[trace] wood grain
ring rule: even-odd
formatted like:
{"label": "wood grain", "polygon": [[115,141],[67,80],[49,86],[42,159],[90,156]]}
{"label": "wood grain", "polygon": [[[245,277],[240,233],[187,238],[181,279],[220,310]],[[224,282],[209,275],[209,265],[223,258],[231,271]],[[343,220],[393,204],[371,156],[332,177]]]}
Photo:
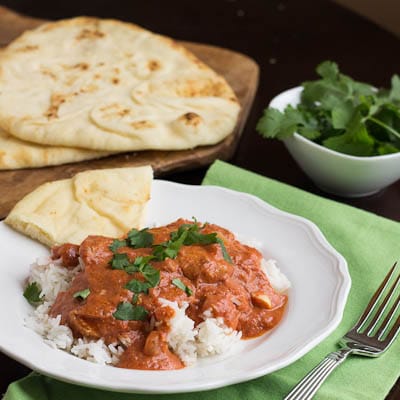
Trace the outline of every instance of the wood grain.
{"label": "wood grain", "polygon": [[[233,155],[241,135],[257,89],[259,74],[258,65],[250,58],[242,54],[230,50],[207,45],[189,42],[180,42],[212,68],[225,77],[235,92],[240,102],[242,109],[238,123],[233,133],[217,145],[199,147],[194,149],[181,151],[147,151],[122,154],[96,160],[43,168],[0,171],[0,219],[5,217],[18,200],[41,184],[50,181],[70,177],[78,172],[91,169],[137,166],[147,164],[151,164],[157,177],[167,173],[198,168],[209,164],[216,159],[228,159]],[[0,6],[0,46],[4,46],[24,31],[36,27],[45,21],[28,17],[17,14],[6,8]]]}

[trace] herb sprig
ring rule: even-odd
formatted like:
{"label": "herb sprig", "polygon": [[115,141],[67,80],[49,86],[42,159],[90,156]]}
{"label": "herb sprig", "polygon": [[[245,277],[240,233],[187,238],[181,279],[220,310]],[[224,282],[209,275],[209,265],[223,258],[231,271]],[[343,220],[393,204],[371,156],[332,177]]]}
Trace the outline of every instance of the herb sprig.
{"label": "herb sprig", "polygon": [[320,80],[304,82],[301,97],[301,102],[295,107],[290,105],[282,112],[273,108],[267,108],[257,125],[257,131],[266,138],[275,138],[283,140],[291,136],[295,132],[317,143],[335,151],[356,156],[371,156],[388,154],[400,151],[400,78],[396,74],[392,77],[390,89],[375,89],[372,85],[356,81],[340,72],[337,63],[326,61],[317,66],[316,71],[321,78]]}
{"label": "herb sprig", "polygon": [[142,321],[146,319],[148,315],[148,311],[142,306],[138,305],[134,305],[128,302],[122,302],[118,304],[117,309],[113,314],[114,318],[121,320],[131,320]]}
{"label": "herb sprig", "polygon": [[191,296],[193,292],[192,291],[189,287],[184,284],[179,278],[176,278],[172,280],[172,284],[178,288],[182,290],[189,296]]}
{"label": "herb sprig", "polygon": [[183,224],[175,231],[170,234],[170,240],[155,246],[154,249],[153,254],[158,261],[164,260],[167,258],[176,258],[179,251],[182,246],[197,245],[219,244],[222,251],[223,257],[227,262],[232,263],[232,260],[226,249],[222,239],[217,236],[217,233],[204,234],[199,231],[204,227],[200,227],[195,221],[191,224]]}
{"label": "herb sprig", "polygon": [[90,292],[90,288],[87,288],[80,291],[75,292],[73,295],[73,297],[79,299],[79,300],[83,300],[87,298],[89,296]]}
{"label": "herb sprig", "polygon": [[41,295],[41,289],[39,285],[35,282],[31,282],[33,283],[28,284],[25,289],[23,293],[23,295],[29,303],[36,306],[44,301],[44,296]]}

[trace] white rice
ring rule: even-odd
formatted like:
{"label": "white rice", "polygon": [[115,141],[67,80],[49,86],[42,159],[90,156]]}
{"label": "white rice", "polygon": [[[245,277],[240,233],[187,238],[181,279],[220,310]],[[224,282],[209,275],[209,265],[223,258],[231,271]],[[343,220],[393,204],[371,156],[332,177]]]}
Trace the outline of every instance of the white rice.
{"label": "white rice", "polygon": [[59,260],[55,261],[48,258],[43,258],[37,260],[31,267],[31,272],[28,279],[28,283],[36,282],[41,288],[41,295],[45,301],[35,309],[32,314],[25,317],[25,325],[39,334],[50,347],[65,350],[79,357],[92,362],[100,364],[116,364],[124,348],[115,344],[106,345],[103,340],[74,339],[71,329],[67,326],[60,324],[61,318],[61,314],[54,318],[50,317],[48,313],[57,296],[60,291],[64,291],[68,289],[74,277],[82,270],[81,264],[73,269],[68,269],[61,266]]}
{"label": "white rice", "polygon": [[197,358],[196,353],[196,339],[197,331],[194,327],[194,321],[184,313],[188,306],[188,302],[184,302],[180,308],[178,304],[179,303],[160,298],[159,300],[162,305],[171,307],[175,312],[173,317],[169,321],[169,326],[170,330],[167,337],[169,346],[176,355],[187,365],[191,365],[195,363]]}
{"label": "white rice", "polygon": [[116,364],[118,361],[120,356],[124,351],[123,347],[115,344],[106,345],[102,338],[96,341],[84,339],[78,338],[80,339],[75,340],[74,345],[69,352],[79,357],[95,363],[102,364]]}
{"label": "white rice", "polygon": [[234,345],[240,341],[241,333],[230,328],[225,325],[223,318],[213,318],[211,310],[207,310],[203,314],[204,321],[195,328],[193,320],[188,317],[185,313],[189,303],[184,302],[180,308],[177,303],[160,298],[159,300],[163,306],[170,306],[175,312],[174,316],[169,320],[170,331],[167,338],[169,346],[173,351],[186,365],[191,365],[195,363],[198,357],[205,357],[225,353]]}
{"label": "white rice", "polygon": [[[49,346],[67,351],[78,357],[95,363],[116,365],[125,348],[118,344],[106,345],[102,339],[96,341],[83,338],[74,339],[71,328],[60,324],[61,316],[54,318],[50,317],[48,313],[59,292],[67,290],[76,274],[82,270],[83,266],[79,265],[73,269],[64,268],[59,262],[48,258],[41,259],[32,265],[28,283],[36,282],[40,287],[44,302],[35,309],[32,314],[26,317],[25,325],[39,334]],[[189,303],[185,302],[180,306],[175,302],[159,298],[161,305],[171,307],[174,311],[174,315],[169,321],[169,332],[167,338],[170,349],[188,366],[194,364],[198,357],[206,357],[226,353],[236,345],[241,339],[241,332],[227,327],[221,317],[214,318],[210,309],[202,314],[204,320],[196,328],[194,321],[185,314]],[[290,282],[276,265],[276,260],[262,260],[261,268],[267,276],[273,288],[279,292],[287,290],[290,286]]]}
{"label": "white rice", "polygon": [[276,265],[277,261],[272,259],[266,260],[262,258],[261,264],[261,268],[265,274],[268,278],[271,285],[277,292],[281,293],[287,291],[291,286],[291,284],[287,277],[284,275]]}
{"label": "white rice", "polygon": [[72,280],[82,268],[78,266],[73,269],[69,269],[62,266],[59,261],[55,261],[48,257],[42,257],[33,264],[31,266],[30,275],[28,279],[28,283],[36,282],[41,288],[41,296],[44,296],[45,300],[52,303],[54,302],[59,292],[67,290]]}
{"label": "white rice", "polygon": [[211,310],[208,310],[203,313],[204,321],[197,326],[198,334],[197,332],[196,343],[197,353],[199,357],[206,357],[208,356],[226,353],[240,341],[242,335],[241,331],[237,331],[230,328],[225,325],[223,318],[219,317],[213,319]]}

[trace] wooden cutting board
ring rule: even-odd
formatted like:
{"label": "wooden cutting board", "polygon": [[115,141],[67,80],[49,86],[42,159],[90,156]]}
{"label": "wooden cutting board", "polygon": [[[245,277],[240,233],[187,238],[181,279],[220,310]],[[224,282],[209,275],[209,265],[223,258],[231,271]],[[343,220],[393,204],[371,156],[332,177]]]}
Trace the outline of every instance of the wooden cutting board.
{"label": "wooden cutting board", "polygon": [[[192,169],[207,165],[216,159],[229,159],[233,154],[237,145],[256,93],[258,83],[259,69],[257,64],[250,58],[242,54],[230,50],[202,44],[187,42],[181,43],[212,68],[225,77],[234,90],[242,106],[240,118],[234,132],[223,141],[216,145],[199,147],[191,150],[177,151],[147,151],[126,153],[97,160],[87,161],[59,166],[31,169],[0,171],[0,219],[5,217],[18,200],[44,182],[71,177],[78,172],[91,169],[136,166],[147,164],[151,164],[157,177],[170,172]],[[0,46],[4,46],[24,31],[38,26],[45,21],[20,15],[6,8],[0,6]]]}

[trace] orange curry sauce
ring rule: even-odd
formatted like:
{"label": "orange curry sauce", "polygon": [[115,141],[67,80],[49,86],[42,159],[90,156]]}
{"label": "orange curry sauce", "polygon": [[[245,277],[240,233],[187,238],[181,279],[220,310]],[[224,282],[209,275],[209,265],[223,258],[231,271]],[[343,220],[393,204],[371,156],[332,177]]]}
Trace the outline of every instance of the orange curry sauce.
{"label": "orange curry sauce", "polygon": [[[112,269],[110,265],[113,255],[109,248],[114,239],[98,236],[90,236],[79,246],[66,244],[53,249],[53,258],[61,258],[66,268],[78,265],[78,256],[85,267],[74,279],[70,288],[65,292],[59,294],[50,312],[51,317],[61,314],[61,323],[68,325],[72,330],[75,337],[85,337],[91,339],[103,338],[106,344],[121,343],[125,348],[117,366],[122,368],[164,370],[184,368],[184,363],[169,350],[167,342],[168,328],[168,321],[175,312],[169,307],[160,305],[159,297],[181,304],[188,301],[187,315],[194,320],[196,325],[203,321],[202,313],[207,310],[211,310],[213,317],[222,317],[226,325],[235,330],[240,330],[244,339],[256,337],[276,326],[282,317],[287,300],[287,296],[274,291],[260,266],[262,256],[260,252],[237,241],[232,233],[216,225],[208,224],[201,229],[201,233],[206,234],[216,232],[224,243],[233,263],[225,261],[220,244],[182,246],[176,259],[167,258],[163,261],[149,261],[152,266],[160,271],[160,281],[158,285],[139,295],[136,304],[143,306],[149,313],[145,321],[126,321],[116,319],[113,315],[119,303],[126,301],[130,302],[134,294],[124,287],[131,279],[144,280],[143,274],[136,272],[129,274],[122,270]],[[181,219],[168,225],[147,230],[154,236],[154,245],[170,240],[170,233],[178,230],[179,226],[192,222]],[[126,253],[132,262],[139,256],[151,255],[152,248],[139,248],[121,247],[115,252]],[[171,282],[177,277],[192,291],[191,296]],[[84,300],[73,297],[73,293],[90,288],[90,295]]]}

